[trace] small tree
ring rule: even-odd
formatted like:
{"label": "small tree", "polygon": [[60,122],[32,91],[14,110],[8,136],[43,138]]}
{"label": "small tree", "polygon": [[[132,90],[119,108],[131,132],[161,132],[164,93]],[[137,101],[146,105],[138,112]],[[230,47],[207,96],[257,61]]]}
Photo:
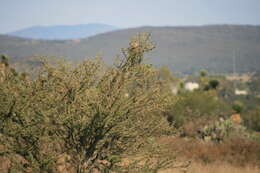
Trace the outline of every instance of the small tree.
{"label": "small tree", "polygon": [[253,130],[260,132],[260,108],[258,107],[242,114],[244,125],[245,123],[245,126]]}
{"label": "small tree", "polygon": [[207,76],[207,71],[205,70],[201,70],[200,73],[200,77],[202,77],[202,78]]}
{"label": "small tree", "polygon": [[[125,58],[116,67],[105,71],[105,74],[98,77],[99,68],[99,64],[95,62],[85,62],[84,66],[78,66],[72,73],[73,78],[66,91],[63,105],[67,105],[68,112],[63,112],[62,123],[63,128],[58,131],[62,138],[66,143],[65,147],[67,151],[78,165],[78,172],[91,171],[95,169],[103,170],[110,169],[115,165],[115,157],[119,157],[122,152],[133,148],[133,144],[142,143],[145,136],[149,136],[154,130],[160,126],[162,117],[155,113],[164,108],[164,97],[160,95],[159,84],[156,80],[158,72],[149,65],[142,64],[144,53],[149,51],[154,48],[153,44],[149,41],[149,35],[138,35],[130,44],[129,48],[123,50]],[[81,79],[87,81],[81,83]],[[124,95],[128,92],[128,98]],[[99,162],[104,159],[106,162]],[[72,80],[77,78],[77,82]],[[54,78],[53,81],[58,81]]]}
{"label": "small tree", "polygon": [[237,113],[239,114],[240,113],[243,111],[244,107],[243,103],[239,101],[234,101],[233,106],[232,104],[232,109]]}
{"label": "small tree", "polygon": [[217,97],[216,93],[208,91],[203,91],[197,90],[199,91],[190,92],[186,92],[180,93],[180,94],[175,104],[171,105],[167,111],[168,119],[172,125],[173,123],[177,128],[181,127],[188,122],[191,122],[193,125],[195,121],[199,122],[199,119],[213,119],[227,111],[226,105],[220,100],[215,98]]}
{"label": "small tree", "polygon": [[212,80],[210,80],[206,86],[204,88],[205,91],[207,91],[211,89],[215,89],[216,90],[219,85],[219,81],[214,79]]}
{"label": "small tree", "polygon": [[209,83],[210,88],[214,89],[218,89],[217,88],[219,85],[219,81],[217,80],[210,80]]}

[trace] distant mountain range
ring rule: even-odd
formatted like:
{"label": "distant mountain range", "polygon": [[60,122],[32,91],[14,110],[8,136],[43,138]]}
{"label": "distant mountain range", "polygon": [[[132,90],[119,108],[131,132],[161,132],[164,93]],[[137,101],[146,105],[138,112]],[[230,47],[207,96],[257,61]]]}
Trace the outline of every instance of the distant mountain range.
{"label": "distant mountain range", "polygon": [[131,37],[138,33],[146,32],[150,32],[153,40],[156,45],[156,49],[147,55],[146,63],[151,63],[157,66],[166,65],[176,72],[187,73],[195,72],[201,69],[206,69],[211,72],[224,73],[231,73],[235,62],[237,72],[260,72],[260,26],[232,25],[217,25],[213,26],[179,27],[143,27],[119,30],[105,33],[79,40],[67,40],[57,41],[35,40],[25,39],[3,35],[0,35],[0,53],[4,53],[13,57],[13,63],[21,62],[35,65],[34,58],[27,58],[36,55],[65,56],[72,60],[81,60],[87,57],[93,57],[99,53],[107,63],[112,64],[116,56],[119,55],[122,47],[127,47]]}
{"label": "distant mountain range", "polygon": [[101,24],[82,24],[80,25],[67,25],[47,26],[35,26],[28,28],[27,28],[13,32],[7,33],[8,35],[31,39],[52,40],[61,40],[76,39],[80,39],[96,35],[102,33],[112,31],[117,29],[119,28],[111,25]]}

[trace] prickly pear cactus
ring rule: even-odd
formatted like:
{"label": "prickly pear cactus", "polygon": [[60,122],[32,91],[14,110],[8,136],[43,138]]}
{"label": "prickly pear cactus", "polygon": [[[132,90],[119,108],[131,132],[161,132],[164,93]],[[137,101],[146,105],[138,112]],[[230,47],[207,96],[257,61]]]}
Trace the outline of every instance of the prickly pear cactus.
{"label": "prickly pear cactus", "polygon": [[229,137],[232,135],[238,134],[241,135],[241,134],[246,136],[246,130],[244,126],[235,123],[230,118],[225,120],[221,118],[221,119],[217,121],[213,124],[208,125],[203,127],[203,128],[198,131],[199,137],[200,138],[206,141],[211,141],[220,142]]}

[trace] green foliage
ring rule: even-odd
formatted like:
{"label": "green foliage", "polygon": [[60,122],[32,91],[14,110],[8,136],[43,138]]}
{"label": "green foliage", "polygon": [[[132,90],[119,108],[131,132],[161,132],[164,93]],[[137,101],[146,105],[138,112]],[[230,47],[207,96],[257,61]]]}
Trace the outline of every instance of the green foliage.
{"label": "green foliage", "polygon": [[213,79],[209,81],[208,84],[207,83],[204,87],[204,90],[207,91],[211,89],[212,89],[216,90],[219,85],[219,81],[214,79]]}
{"label": "green foliage", "polygon": [[209,83],[210,88],[215,89],[219,86],[219,81],[217,80],[210,80]]}
{"label": "green foliage", "polygon": [[260,108],[258,107],[254,109],[249,111],[242,114],[243,121],[245,126],[249,128],[250,129],[257,131],[260,131]]}
{"label": "green foliage", "polygon": [[213,118],[218,116],[222,114],[227,110],[227,106],[219,99],[217,97],[215,93],[216,92],[207,91],[209,92],[201,91],[196,91],[192,92],[186,92],[181,94],[174,105],[170,107],[169,108],[166,114],[169,118],[171,124],[172,123],[177,127],[181,127],[185,122],[196,120],[202,117],[209,117]]}
{"label": "green foliage", "polygon": [[[137,151],[139,146],[145,143],[146,139],[157,130],[161,129],[164,121],[163,117],[159,114],[168,104],[167,95],[160,92],[160,83],[158,80],[158,71],[150,65],[142,64],[144,53],[149,51],[154,48],[153,44],[149,41],[150,35],[139,35],[131,42],[129,47],[123,51],[125,57],[116,67],[108,68],[104,68],[101,60],[97,59],[85,61],[75,67],[65,62],[58,61],[54,64],[43,60],[43,65],[36,79],[32,80],[25,74],[16,74],[10,70],[7,73],[0,86],[0,118],[1,122],[0,127],[0,142],[5,150],[0,153],[7,156],[16,164],[11,168],[26,171],[31,170],[34,172],[54,172],[54,167],[60,154],[65,153],[70,156],[70,161],[76,168],[78,173],[87,172],[91,172],[95,170],[103,171],[110,170],[120,161],[120,155],[126,152]],[[14,160],[18,156],[22,158],[19,160]]]}
{"label": "green foliage", "polygon": [[8,156],[14,164],[12,170],[17,169],[26,172],[29,168],[35,172],[39,172],[50,171],[50,167],[54,162],[56,153],[47,151],[51,148],[55,151],[54,143],[52,142],[57,137],[54,135],[49,135],[52,131],[53,126],[51,124],[50,120],[45,112],[49,112],[42,103],[44,100],[52,99],[44,96],[42,92],[42,87],[38,81],[26,81],[19,74],[19,76],[12,70],[7,70],[4,79],[1,83],[0,88],[0,134],[1,136],[0,141],[3,151],[0,151],[2,155]]}
{"label": "green foliage", "polygon": [[180,86],[181,89],[184,89],[184,82],[180,82],[179,86]]}
{"label": "green foliage", "polygon": [[241,102],[237,100],[235,101],[234,102],[232,106],[232,109],[237,113],[241,113],[242,112],[244,108],[244,104]]}
{"label": "green foliage", "polygon": [[224,120],[223,118],[220,118],[220,120],[213,123],[205,126],[201,129],[199,131],[198,136],[202,139],[206,141],[214,141],[219,142],[231,137],[234,135],[238,135],[241,137],[242,135],[246,136],[247,135],[246,130],[246,128],[242,126],[235,123],[232,119],[228,119]]}
{"label": "green foliage", "polygon": [[201,70],[200,73],[200,77],[206,77],[207,75],[207,71],[205,70]]}
{"label": "green foliage", "polygon": [[0,55],[1,56],[1,60],[0,63],[6,65],[4,66],[9,66],[8,59],[9,59],[8,56],[4,55]]}

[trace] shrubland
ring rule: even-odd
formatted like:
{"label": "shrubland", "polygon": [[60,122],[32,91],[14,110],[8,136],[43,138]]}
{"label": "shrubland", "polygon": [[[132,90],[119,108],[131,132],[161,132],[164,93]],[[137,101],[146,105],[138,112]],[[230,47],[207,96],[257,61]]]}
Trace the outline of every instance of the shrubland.
{"label": "shrubland", "polygon": [[[150,41],[150,34],[138,34],[130,43],[128,48],[122,49],[122,58],[112,66],[106,66],[101,58],[88,59],[76,65],[60,59],[52,60],[41,59],[39,69],[33,74],[19,73],[9,66],[7,56],[2,56],[0,72],[0,166],[2,161],[5,166],[2,172],[75,172],[80,173],[105,172],[158,172],[167,168],[187,167],[192,159],[207,164],[221,160],[234,165],[256,165],[260,162],[259,137],[254,132],[259,130],[259,110],[257,106],[249,107],[245,100],[230,94],[231,90],[224,78],[209,76],[206,71],[201,71],[198,80],[200,88],[193,91],[186,91],[183,86],[184,82],[181,78],[173,75],[167,67],[156,68],[149,64],[143,63],[145,53],[154,49],[154,44]],[[230,116],[235,113],[243,119],[237,123]],[[177,164],[178,156],[182,161]]]}
{"label": "shrubland", "polygon": [[34,80],[25,74],[18,74],[8,68],[7,63],[4,65],[2,79],[0,87],[0,115],[1,120],[0,131],[1,155],[7,158],[11,161],[10,171],[35,172],[56,172],[55,167],[61,154],[66,155],[74,170],[79,173],[97,171],[108,172],[116,168],[122,154],[136,152],[144,145],[150,136],[165,129],[168,124],[160,114],[165,108],[169,102],[169,96],[163,93],[160,87],[161,83],[157,80],[158,76],[157,70],[150,65],[142,64],[144,54],[155,47],[149,39],[149,35],[138,35],[123,52],[124,58],[113,67],[104,68],[101,59],[86,60],[75,67],[65,62],[58,61],[52,64],[47,61],[42,61],[42,67]]}

